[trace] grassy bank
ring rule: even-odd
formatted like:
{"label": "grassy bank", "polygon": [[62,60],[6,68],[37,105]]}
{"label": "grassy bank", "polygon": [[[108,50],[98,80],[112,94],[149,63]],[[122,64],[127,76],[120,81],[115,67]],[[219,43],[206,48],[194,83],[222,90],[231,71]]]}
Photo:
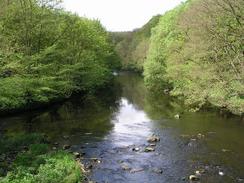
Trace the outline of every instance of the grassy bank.
{"label": "grassy bank", "polygon": [[1,148],[0,151],[0,182],[3,183],[44,183],[73,183],[82,182],[84,179],[83,173],[80,166],[78,162],[76,162],[73,156],[63,151],[51,151],[50,147],[47,142],[43,135],[33,134],[29,135],[17,135],[10,137],[6,137],[1,138],[0,143]]}

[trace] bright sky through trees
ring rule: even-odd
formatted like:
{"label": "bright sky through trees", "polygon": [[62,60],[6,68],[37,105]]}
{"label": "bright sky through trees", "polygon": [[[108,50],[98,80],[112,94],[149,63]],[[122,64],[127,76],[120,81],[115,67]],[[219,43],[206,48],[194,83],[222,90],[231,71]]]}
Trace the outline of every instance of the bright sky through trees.
{"label": "bright sky through trees", "polygon": [[173,8],[185,0],[64,0],[64,5],[65,9],[79,14],[81,16],[85,16],[89,18],[94,18],[99,19],[104,26],[110,31],[126,31],[135,29],[140,27],[149,21],[154,15],[159,14],[163,14],[164,12]]}

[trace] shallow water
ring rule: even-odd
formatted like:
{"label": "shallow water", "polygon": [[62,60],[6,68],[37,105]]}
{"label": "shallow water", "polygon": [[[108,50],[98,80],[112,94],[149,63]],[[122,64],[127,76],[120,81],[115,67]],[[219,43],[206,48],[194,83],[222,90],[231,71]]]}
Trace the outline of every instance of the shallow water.
{"label": "shallow water", "polygon": [[[0,120],[0,128],[3,133],[11,134],[20,133],[30,133],[35,132],[47,134],[53,142],[59,142],[61,147],[65,144],[72,145],[71,150],[78,152],[85,153],[84,158],[82,161],[90,170],[88,177],[92,181],[100,183],[105,182],[113,183],[117,182],[156,183],[167,183],[188,182],[188,176],[194,174],[198,170],[205,170],[200,177],[200,182],[213,183],[243,182],[244,174],[244,123],[239,118],[235,117],[228,118],[220,116],[214,112],[207,112],[191,113],[186,111],[179,101],[174,99],[147,91],[140,76],[130,73],[120,73],[116,78],[113,87],[100,92],[97,96],[81,97],[76,97],[62,104],[56,105],[49,108],[44,111],[40,111],[2,118]],[[154,134],[160,137],[160,142],[156,143],[155,152],[143,152],[148,145],[147,138]],[[174,118],[175,114],[180,114],[182,117],[178,120]],[[138,148],[136,152],[133,148]],[[224,175],[219,175],[221,171]]]}

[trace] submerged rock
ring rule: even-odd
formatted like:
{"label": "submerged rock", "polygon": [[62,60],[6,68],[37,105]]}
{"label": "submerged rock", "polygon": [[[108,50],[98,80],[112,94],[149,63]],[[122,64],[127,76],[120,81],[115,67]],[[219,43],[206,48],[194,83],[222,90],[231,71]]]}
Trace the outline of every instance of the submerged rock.
{"label": "submerged rock", "polygon": [[126,171],[131,170],[131,169],[128,164],[124,163],[122,163],[121,166],[122,169]]}
{"label": "submerged rock", "polygon": [[222,149],[222,152],[226,153],[224,152],[230,152],[230,150],[226,149]]}
{"label": "submerged rock", "polygon": [[86,167],[86,169],[92,169],[93,167],[93,165],[92,164],[88,164]]}
{"label": "submerged rock", "polygon": [[138,168],[140,169],[133,169],[129,172],[131,173],[135,173],[140,172],[145,170],[142,168]]}
{"label": "submerged rock", "polygon": [[159,168],[155,168],[154,170],[153,168],[153,172],[158,174],[162,174],[163,172],[163,170]]}
{"label": "submerged rock", "polygon": [[189,178],[189,180],[194,181],[199,181],[200,179],[198,176],[194,175],[190,175]]}
{"label": "submerged rock", "polygon": [[185,134],[181,134],[183,135],[180,135],[180,137],[185,138],[190,138],[190,135]]}
{"label": "submerged rock", "polygon": [[65,139],[69,139],[69,136],[68,135],[64,135],[63,138]]}

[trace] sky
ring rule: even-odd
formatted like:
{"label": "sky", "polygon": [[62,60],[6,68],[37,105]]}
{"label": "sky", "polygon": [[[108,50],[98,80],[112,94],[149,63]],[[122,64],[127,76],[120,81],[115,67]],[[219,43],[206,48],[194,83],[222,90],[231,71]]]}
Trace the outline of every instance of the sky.
{"label": "sky", "polygon": [[99,19],[105,28],[109,31],[130,31],[141,27],[149,21],[153,16],[158,14],[162,14],[171,9],[172,9],[185,0],[63,0],[63,5],[66,10],[73,12],[85,17],[95,19]]}

